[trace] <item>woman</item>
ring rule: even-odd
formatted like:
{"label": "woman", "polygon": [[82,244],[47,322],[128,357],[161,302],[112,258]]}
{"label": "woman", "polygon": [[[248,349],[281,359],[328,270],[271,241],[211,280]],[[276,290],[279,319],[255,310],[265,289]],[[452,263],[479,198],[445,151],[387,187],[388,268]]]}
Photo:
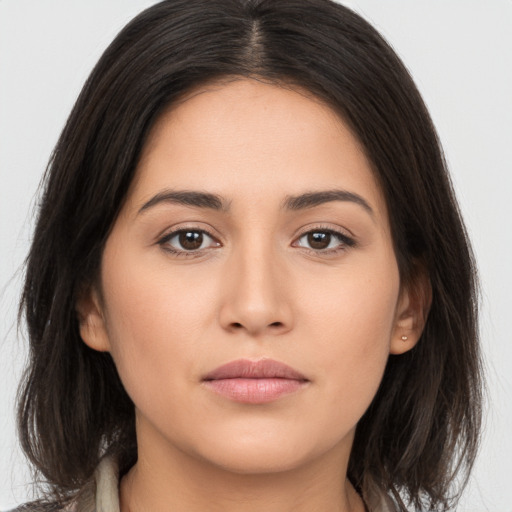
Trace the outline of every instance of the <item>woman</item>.
{"label": "woman", "polygon": [[434,129],[420,96],[401,62],[373,28],[348,9],[327,0],[244,1],[240,0],[172,0],[155,5],[130,22],[106,51],[83,89],[58,143],[47,173],[43,198],[29,259],[22,305],[31,341],[31,362],[20,400],[19,418],[22,444],[31,462],[50,484],[53,495],[33,508],[135,512],[143,510],[304,510],[371,511],[450,508],[455,475],[467,475],[475,456],[480,418],[480,365],[477,339],[474,264]]}

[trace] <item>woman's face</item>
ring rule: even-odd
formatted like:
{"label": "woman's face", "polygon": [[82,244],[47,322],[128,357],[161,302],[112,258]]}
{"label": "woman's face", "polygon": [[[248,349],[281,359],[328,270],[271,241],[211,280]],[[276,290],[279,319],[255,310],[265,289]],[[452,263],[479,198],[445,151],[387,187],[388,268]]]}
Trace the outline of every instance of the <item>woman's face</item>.
{"label": "woman's face", "polygon": [[105,246],[101,269],[101,293],[94,292],[80,305],[82,338],[93,348],[111,352],[123,383],[136,408],[139,453],[151,458],[175,454],[236,472],[257,473],[290,469],[323,457],[347,461],[356,425],[377,391],[390,352],[406,351],[412,344],[407,293],[402,293],[385,203],[360,144],[330,108],[305,94],[251,80],[244,79],[202,88],[161,116],[146,145],[132,187]]}

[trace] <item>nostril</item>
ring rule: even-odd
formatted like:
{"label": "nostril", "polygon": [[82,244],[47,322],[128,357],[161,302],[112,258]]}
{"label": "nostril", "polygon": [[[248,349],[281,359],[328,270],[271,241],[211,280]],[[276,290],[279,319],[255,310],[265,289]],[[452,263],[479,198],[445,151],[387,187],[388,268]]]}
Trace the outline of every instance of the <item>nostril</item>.
{"label": "nostril", "polygon": [[[237,329],[244,328],[243,324],[242,324],[238,322],[234,322],[230,325],[234,328]],[[269,323],[269,327],[282,327],[284,324],[281,322],[277,321],[270,324]]]}

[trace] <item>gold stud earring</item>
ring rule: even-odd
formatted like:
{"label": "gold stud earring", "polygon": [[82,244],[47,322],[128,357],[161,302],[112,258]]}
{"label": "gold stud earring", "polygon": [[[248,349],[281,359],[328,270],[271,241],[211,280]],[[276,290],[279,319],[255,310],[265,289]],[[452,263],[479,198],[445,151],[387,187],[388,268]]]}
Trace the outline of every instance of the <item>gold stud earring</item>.
{"label": "gold stud earring", "polygon": [[402,337],[401,335],[401,340],[404,342],[408,340],[408,336],[403,335]]}

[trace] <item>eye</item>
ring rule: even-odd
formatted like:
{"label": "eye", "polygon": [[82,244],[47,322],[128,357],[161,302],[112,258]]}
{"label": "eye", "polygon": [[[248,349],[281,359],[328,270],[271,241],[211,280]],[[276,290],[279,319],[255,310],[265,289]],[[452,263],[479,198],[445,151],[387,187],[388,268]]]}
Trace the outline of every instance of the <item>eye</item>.
{"label": "eye", "polygon": [[327,253],[334,253],[355,245],[355,241],[353,239],[342,233],[329,228],[329,229],[322,228],[309,231],[299,237],[295,245],[309,249],[316,252]]}
{"label": "eye", "polygon": [[165,250],[174,254],[188,255],[211,247],[215,247],[221,245],[211,235],[204,230],[196,229],[180,229],[167,234],[162,238],[158,242]]}

